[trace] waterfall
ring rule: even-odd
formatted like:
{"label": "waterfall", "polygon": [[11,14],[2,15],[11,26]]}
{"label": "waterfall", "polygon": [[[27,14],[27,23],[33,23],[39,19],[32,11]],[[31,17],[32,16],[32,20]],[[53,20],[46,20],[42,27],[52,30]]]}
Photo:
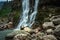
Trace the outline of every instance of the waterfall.
{"label": "waterfall", "polygon": [[30,16],[30,22],[29,27],[30,27],[34,24],[37,12],[37,9],[39,0],[35,0],[34,10],[32,14]]}
{"label": "waterfall", "polygon": [[[22,0],[22,8],[23,10],[21,19],[16,29],[21,29],[19,28],[23,26],[27,26],[31,27],[35,21],[35,16],[36,18],[38,4],[39,0],[35,0],[34,10],[33,13],[32,12],[30,16],[28,15],[30,10],[29,4],[29,0]],[[29,21],[29,19],[30,19],[30,20]]]}
{"label": "waterfall", "polygon": [[25,26],[29,25],[27,23],[28,19],[29,7],[29,0],[22,0],[22,6],[23,10],[21,19],[17,27],[17,29],[21,29],[19,28],[24,25]]}

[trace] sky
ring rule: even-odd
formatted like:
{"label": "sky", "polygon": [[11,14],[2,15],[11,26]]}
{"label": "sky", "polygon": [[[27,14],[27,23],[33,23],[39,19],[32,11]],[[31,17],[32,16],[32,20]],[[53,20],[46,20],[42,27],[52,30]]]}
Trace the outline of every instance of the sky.
{"label": "sky", "polygon": [[[0,0],[0,2],[4,1],[8,1],[6,0]],[[7,0],[10,1],[12,0]]]}

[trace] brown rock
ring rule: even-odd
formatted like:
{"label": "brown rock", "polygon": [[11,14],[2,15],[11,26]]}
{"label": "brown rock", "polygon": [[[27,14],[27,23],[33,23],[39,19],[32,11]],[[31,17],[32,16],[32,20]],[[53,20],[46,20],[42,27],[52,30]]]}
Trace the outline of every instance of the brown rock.
{"label": "brown rock", "polygon": [[8,28],[13,28],[13,23],[11,22],[8,23]]}

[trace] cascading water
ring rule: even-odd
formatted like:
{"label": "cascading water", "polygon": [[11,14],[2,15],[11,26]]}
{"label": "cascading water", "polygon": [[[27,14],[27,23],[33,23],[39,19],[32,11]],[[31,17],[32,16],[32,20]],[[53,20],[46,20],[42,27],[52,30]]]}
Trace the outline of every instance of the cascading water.
{"label": "cascading water", "polygon": [[[23,26],[27,26],[31,27],[35,21],[35,16],[36,18],[38,4],[39,0],[35,0],[34,10],[33,13],[32,12],[30,16],[28,15],[30,10],[29,4],[29,0],[22,0],[22,5],[23,11],[21,19],[16,29],[21,29],[19,28]],[[30,20],[29,21],[29,19],[30,19]]]}
{"label": "cascading water", "polygon": [[19,28],[24,25],[25,26],[29,25],[27,23],[28,19],[29,7],[29,0],[23,0],[22,3],[23,13],[20,21],[17,27],[17,29],[21,29]]}
{"label": "cascading water", "polygon": [[34,10],[32,14],[30,16],[30,22],[29,27],[31,27],[35,21],[36,16],[37,12],[37,9],[39,0],[35,0]]}

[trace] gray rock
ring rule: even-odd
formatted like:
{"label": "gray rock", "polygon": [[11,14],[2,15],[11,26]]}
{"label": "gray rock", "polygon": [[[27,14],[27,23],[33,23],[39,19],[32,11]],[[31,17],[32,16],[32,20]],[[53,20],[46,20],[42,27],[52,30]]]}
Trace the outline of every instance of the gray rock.
{"label": "gray rock", "polygon": [[54,35],[60,40],[60,25],[59,25],[55,27],[57,28],[54,30]]}
{"label": "gray rock", "polygon": [[[14,40],[16,39],[16,40],[20,37],[22,37],[22,38],[29,34],[30,33],[23,31],[25,30],[14,30],[14,31],[6,35],[6,40],[11,40],[9,39]],[[18,37],[18,38],[17,38],[17,37]]]}
{"label": "gray rock", "polygon": [[51,29],[47,29],[46,32],[48,34],[53,34],[55,32]]}
{"label": "gray rock", "polygon": [[56,30],[55,28],[55,31],[60,31],[60,25],[55,26]]}
{"label": "gray rock", "polygon": [[43,26],[44,29],[51,27],[55,27],[54,26],[53,22],[44,22],[42,26]]}
{"label": "gray rock", "polygon": [[50,22],[51,21],[56,25],[60,24],[60,15],[56,15],[58,16],[54,16],[50,18]]}
{"label": "gray rock", "polygon": [[53,35],[45,35],[44,37],[43,35],[43,40],[57,40],[55,36]]}
{"label": "gray rock", "polygon": [[44,35],[46,35],[42,32],[38,32],[40,33],[37,33],[38,38],[42,40]]}
{"label": "gray rock", "polygon": [[18,34],[12,39],[15,40],[25,40],[27,36],[27,34]]}

